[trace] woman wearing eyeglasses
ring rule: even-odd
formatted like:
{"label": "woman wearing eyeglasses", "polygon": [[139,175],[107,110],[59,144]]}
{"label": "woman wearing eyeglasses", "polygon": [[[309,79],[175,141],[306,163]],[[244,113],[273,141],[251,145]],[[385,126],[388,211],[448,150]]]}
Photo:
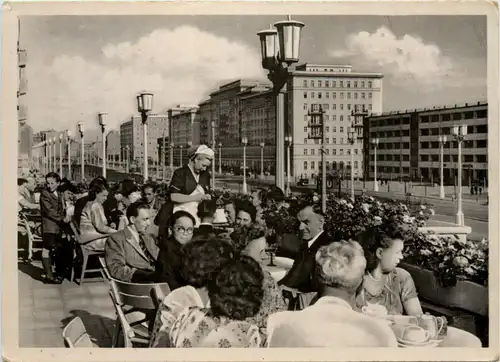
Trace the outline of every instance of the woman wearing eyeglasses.
{"label": "woman wearing eyeglasses", "polygon": [[156,271],[159,275],[159,279],[163,282],[167,282],[171,290],[187,285],[187,283],[183,277],[181,272],[183,255],[182,246],[190,242],[193,236],[195,221],[194,217],[188,212],[182,210],[174,213],[171,219],[170,227],[171,235],[161,243],[158,257]]}

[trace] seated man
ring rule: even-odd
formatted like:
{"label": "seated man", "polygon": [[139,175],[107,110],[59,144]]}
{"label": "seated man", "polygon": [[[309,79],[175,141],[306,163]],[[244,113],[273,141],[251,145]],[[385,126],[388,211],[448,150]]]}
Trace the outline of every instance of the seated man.
{"label": "seated man", "polygon": [[153,183],[147,183],[142,187],[142,191],[143,201],[148,204],[149,207],[152,215],[152,219],[154,220],[161,206],[160,203],[160,199],[158,195],[156,193],[156,185]]}
{"label": "seated man", "polygon": [[198,217],[201,221],[199,227],[194,230],[193,236],[193,240],[203,238],[203,239],[213,237],[216,235],[213,225],[213,221],[216,213],[217,205],[215,200],[203,200],[198,206]]}
{"label": "seated man", "polygon": [[356,293],[362,282],[366,265],[366,260],[361,247],[356,241],[340,241],[320,248],[316,255],[318,281],[321,286],[321,298],[313,305],[301,311],[289,311],[276,313],[269,317],[267,326],[269,347],[397,347],[397,340],[389,325],[384,321],[364,315],[353,310]]}
{"label": "seated man", "polygon": [[129,225],[109,237],[106,243],[105,250],[105,257],[107,266],[112,277],[122,281],[138,283],[147,283],[155,281],[155,267],[159,250],[153,237],[145,232],[151,223],[150,210],[147,204],[140,202],[136,202],[127,207],[127,217],[129,221]]}
{"label": "seated man", "polygon": [[21,211],[26,209],[29,210],[40,210],[40,205],[35,202],[33,194],[36,187],[36,183],[34,177],[29,177],[25,179],[23,178],[18,178],[18,210]]}

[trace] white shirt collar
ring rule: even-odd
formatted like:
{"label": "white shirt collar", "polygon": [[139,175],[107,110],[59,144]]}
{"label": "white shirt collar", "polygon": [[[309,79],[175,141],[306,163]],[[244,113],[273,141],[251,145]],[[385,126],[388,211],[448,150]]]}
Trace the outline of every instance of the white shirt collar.
{"label": "white shirt collar", "polygon": [[312,245],[318,238],[323,232],[323,230],[321,230],[315,237],[308,241],[308,247],[309,249]]}

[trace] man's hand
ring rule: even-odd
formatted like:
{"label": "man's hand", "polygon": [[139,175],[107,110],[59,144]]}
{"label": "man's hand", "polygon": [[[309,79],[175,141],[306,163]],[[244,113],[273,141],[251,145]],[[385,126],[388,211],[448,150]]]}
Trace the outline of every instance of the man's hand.
{"label": "man's hand", "polygon": [[203,194],[201,198],[201,201],[206,200],[211,200],[212,198],[210,194]]}

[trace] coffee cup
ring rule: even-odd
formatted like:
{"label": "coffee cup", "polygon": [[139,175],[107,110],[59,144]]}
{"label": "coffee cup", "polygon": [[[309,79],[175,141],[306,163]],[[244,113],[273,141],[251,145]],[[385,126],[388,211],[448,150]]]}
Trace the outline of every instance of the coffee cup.
{"label": "coffee cup", "polygon": [[363,314],[364,314],[371,317],[382,318],[386,318],[388,313],[385,307],[381,305],[377,304],[368,304],[365,306],[363,306],[361,310],[362,310]]}
{"label": "coffee cup", "polygon": [[401,340],[410,344],[422,344],[428,342],[430,337],[429,331],[428,331],[421,327],[413,325],[408,325],[403,331],[401,336]]}

